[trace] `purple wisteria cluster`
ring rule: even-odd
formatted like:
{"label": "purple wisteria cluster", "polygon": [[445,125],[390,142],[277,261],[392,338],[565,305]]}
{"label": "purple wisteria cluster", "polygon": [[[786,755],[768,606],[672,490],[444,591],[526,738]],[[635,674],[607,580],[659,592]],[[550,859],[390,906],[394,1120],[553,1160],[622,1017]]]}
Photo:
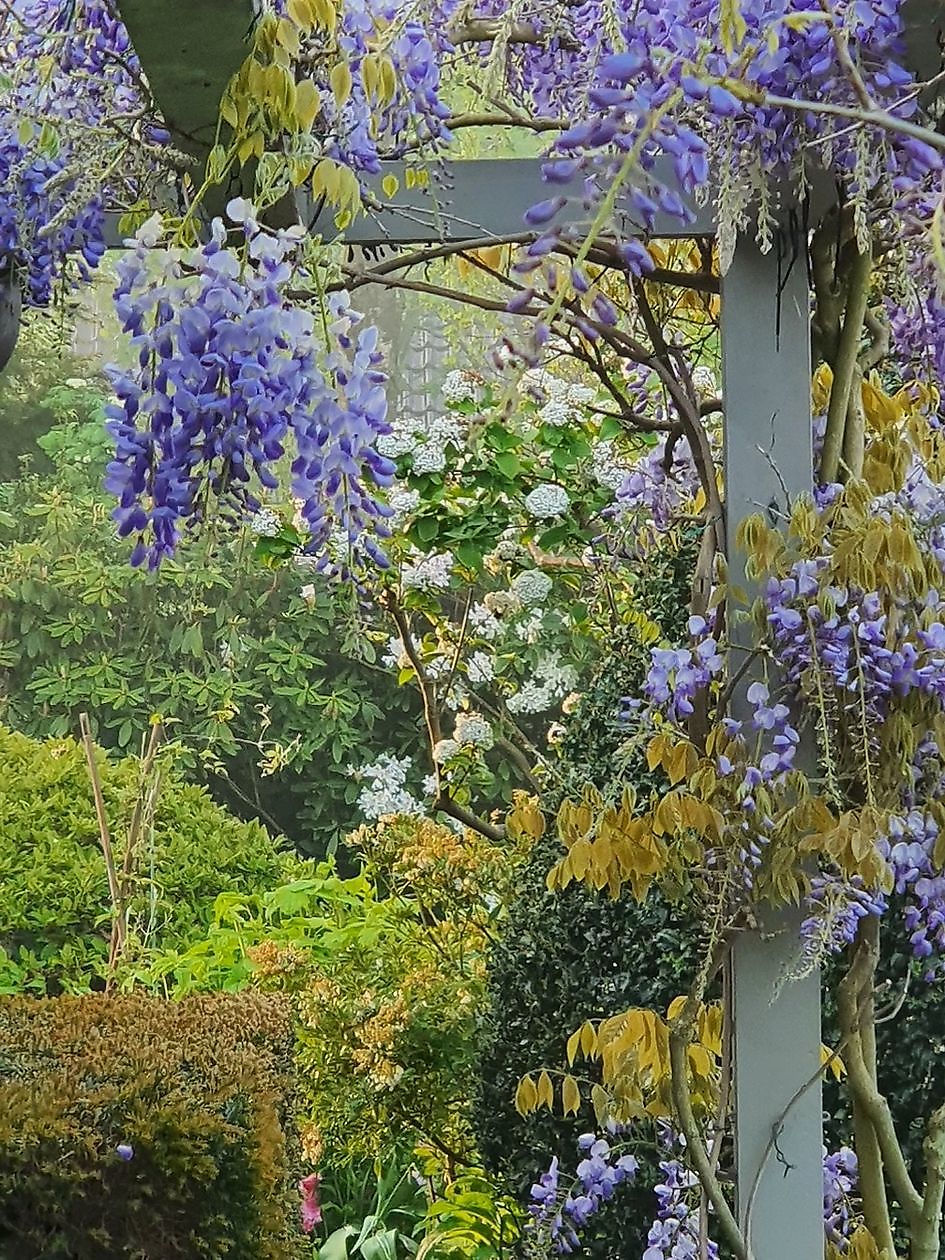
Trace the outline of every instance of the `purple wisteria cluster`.
{"label": "purple wisteria cluster", "polygon": [[[701,1212],[699,1204],[699,1182],[696,1174],[689,1170],[678,1158],[668,1157],[658,1164],[663,1179],[655,1185],[654,1190],[658,1205],[657,1214],[648,1232],[647,1245],[641,1260],[695,1260],[700,1254]],[[708,1239],[705,1254],[709,1260],[717,1260],[719,1253],[717,1244]],[[666,1145],[673,1146],[672,1134],[668,1132],[664,1140]]]}
{"label": "purple wisteria cluster", "polygon": [[[878,851],[885,860],[914,958],[926,966],[926,980],[938,979],[945,971],[945,877],[934,859],[940,831],[934,819],[923,810],[915,809],[904,815],[889,818],[885,833],[877,842]],[[815,963],[826,953],[839,951],[854,941],[858,922],[869,915],[880,916],[887,912],[890,903],[884,891],[867,889],[859,878],[845,879],[836,872],[825,872],[814,876],[805,905],[809,912],[801,931],[805,957]]]}
{"label": "purple wisteria cluster", "polygon": [[[320,99],[319,138],[324,152],[360,175],[380,172],[382,157],[398,156],[409,146],[420,146],[430,155],[449,143],[451,137],[445,123],[451,111],[441,98],[441,69],[439,56],[431,39],[434,33],[414,17],[404,20],[403,8],[390,0],[346,0],[339,13],[338,48],[351,75],[351,89],[346,99],[337,101],[328,83],[315,79]],[[390,96],[379,90],[375,73],[369,78],[365,66],[377,67],[372,56],[379,42],[395,74]],[[278,0],[277,11],[285,11],[285,0]]]}
{"label": "purple wisteria cluster", "polygon": [[651,654],[651,664],[644,686],[644,693],[649,702],[661,710],[666,717],[675,720],[689,716],[694,712],[694,700],[699,693],[705,691],[723,669],[724,661],[709,622],[701,616],[692,616],[687,623],[693,646],[680,648],[653,648]]}
{"label": "purple wisteria cluster", "polygon": [[575,1177],[563,1186],[557,1156],[552,1160],[548,1169],[531,1188],[530,1219],[530,1241],[539,1246],[547,1244],[554,1254],[571,1254],[580,1248],[579,1232],[603,1204],[611,1200],[621,1184],[633,1181],[638,1170],[638,1161],[630,1154],[621,1154],[606,1138],[587,1132],[578,1138],[577,1147],[583,1157],[578,1163]]}
{"label": "purple wisteria cluster", "polygon": [[858,1185],[858,1171],[857,1156],[853,1150],[845,1146],[832,1153],[824,1151],[823,1167],[824,1183],[824,1218],[826,1241],[842,1250],[855,1225],[855,1201]]}
{"label": "purple wisteria cluster", "polygon": [[[86,281],[104,253],[104,202],[100,181],[91,179],[82,159],[83,138],[108,118],[116,122],[142,116],[138,64],[125,29],[106,0],[14,0],[8,7],[0,34],[14,78],[0,94],[0,226],[0,270],[12,270],[30,306],[49,306],[56,284]],[[25,68],[43,66],[43,73],[25,73]]]}
{"label": "purple wisteria cluster", "polygon": [[258,508],[257,487],[272,489],[279,485],[276,468],[293,438],[292,486],[312,535],[309,547],[319,567],[346,567],[331,557],[329,546],[386,563],[378,539],[387,536],[389,509],[376,498],[376,488],[391,484],[395,466],[376,451],[377,439],[389,431],[383,373],[375,328],[356,328],[359,319],[343,293],[329,298],[323,347],[312,312],[294,303],[288,292],[300,230],[272,233],[261,229],[249,204],[238,199],[227,207],[245,242],[242,254],[227,246],[225,226],[217,220],[209,241],[179,261],[159,247],[159,227],[152,220],[120,265],[115,307],[135,353],[135,368],[109,370],[118,401],[107,412],[117,451],[108,471],[107,486],[119,499],[115,514],[121,536],[137,536],[132,562],[156,564],[175,551],[185,527],[204,521],[214,504],[236,520]]}
{"label": "purple wisteria cluster", "polygon": [[[755,0],[739,5],[734,23],[713,1],[626,0],[603,13],[604,3],[579,5],[570,21],[576,35],[572,46],[562,31],[552,59],[545,47],[516,49],[512,82],[535,109],[577,119],[555,140],[544,169],[546,182],[561,191],[532,209],[527,221],[544,229],[548,252],[566,229],[553,223],[569,200],[590,209],[606,196],[619,170],[627,178],[623,201],[632,219],[652,231],[660,215],[685,223],[691,214],[678,193],[692,203],[706,195],[711,167],[717,169],[717,195],[728,248],[753,203],[762,232],[770,232],[770,205],[757,191],[775,179],[796,174],[811,143],[828,147],[831,161],[853,199],[897,207],[907,190],[914,204],[916,188],[931,189],[942,168],[936,151],[921,141],[871,128],[850,129],[836,116],[784,107],[769,97],[797,98],[849,107],[862,105],[862,94],[900,118],[913,117],[917,108],[911,75],[904,65],[899,0],[867,5],[845,0],[831,6],[831,21],[811,20],[803,0]],[[625,265],[634,272],[648,271],[653,262],[639,243],[629,238],[623,246]],[[832,21],[856,61],[860,81],[851,82],[834,38]],[[626,154],[633,154],[632,171],[623,166]],[[672,187],[665,176],[667,163],[675,179]]]}

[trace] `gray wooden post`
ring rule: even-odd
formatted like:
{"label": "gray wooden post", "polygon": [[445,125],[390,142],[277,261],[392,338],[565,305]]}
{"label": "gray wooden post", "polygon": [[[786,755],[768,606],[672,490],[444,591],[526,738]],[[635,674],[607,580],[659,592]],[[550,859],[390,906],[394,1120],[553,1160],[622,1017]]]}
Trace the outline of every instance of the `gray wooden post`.
{"label": "gray wooden post", "polygon": [[[749,1249],[755,1260],[822,1260],[824,1249],[822,1205],[822,1101],[819,1081],[803,1090],[821,1065],[820,974],[784,983],[784,973],[797,959],[799,915],[788,912],[765,922],[762,931],[745,934],[736,944],[733,968],[736,1160],[739,1216],[743,1229],[750,1225]],[[765,256],[748,238],[740,240],[722,288],[722,341],[724,382],[726,515],[732,581],[739,582],[742,565],[733,545],[739,520],[761,511],[772,524],[783,524],[789,499],[812,488],[809,293],[803,243],[792,267],[773,250]],[[734,623],[732,636],[748,638],[751,630]]]}

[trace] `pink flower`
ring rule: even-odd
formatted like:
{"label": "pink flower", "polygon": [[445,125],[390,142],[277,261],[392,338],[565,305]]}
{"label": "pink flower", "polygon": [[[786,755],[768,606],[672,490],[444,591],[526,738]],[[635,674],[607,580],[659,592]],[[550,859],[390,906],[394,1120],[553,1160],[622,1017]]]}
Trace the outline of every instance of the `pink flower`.
{"label": "pink flower", "polygon": [[298,1186],[302,1199],[301,1207],[302,1227],[306,1233],[311,1233],[315,1226],[322,1221],[322,1212],[318,1197],[318,1190],[320,1183],[320,1177],[318,1173],[312,1173],[299,1181]]}

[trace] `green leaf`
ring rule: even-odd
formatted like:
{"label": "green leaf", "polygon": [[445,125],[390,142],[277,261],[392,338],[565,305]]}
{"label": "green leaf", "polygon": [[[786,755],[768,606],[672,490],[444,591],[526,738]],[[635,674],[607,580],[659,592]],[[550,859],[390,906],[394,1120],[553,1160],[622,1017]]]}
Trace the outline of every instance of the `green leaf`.
{"label": "green leaf", "polygon": [[352,1226],[344,1226],[334,1232],[318,1250],[318,1260],[347,1260],[349,1254],[348,1249],[348,1240],[357,1235],[357,1230]]}
{"label": "green leaf", "polygon": [[601,422],[600,433],[602,440],[606,440],[611,437],[615,437],[624,431],[624,423],[615,416],[605,416]]}
{"label": "green leaf", "polygon": [[377,1234],[373,1235],[365,1240],[360,1246],[359,1251],[364,1260],[397,1260],[397,1248],[398,1232],[392,1228]]}
{"label": "green leaf", "polygon": [[508,451],[497,453],[494,459],[495,466],[508,478],[514,478],[520,474],[523,470],[522,463],[516,455]]}
{"label": "green leaf", "polygon": [[417,520],[415,526],[415,531],[419,540],[423,542],[430,542],[436,537],[440,527],[440,524],[436,517],[430,516],[424,516]]}

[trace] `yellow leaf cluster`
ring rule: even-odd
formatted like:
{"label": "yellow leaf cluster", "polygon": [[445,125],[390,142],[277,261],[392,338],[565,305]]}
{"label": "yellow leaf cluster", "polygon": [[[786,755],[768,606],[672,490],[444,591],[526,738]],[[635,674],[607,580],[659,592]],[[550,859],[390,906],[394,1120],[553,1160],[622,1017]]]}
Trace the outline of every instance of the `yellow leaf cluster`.
{"label": "yellow leaf cluster", "polygon": [[873,806],[865,806],[861,809],[846,811],[830,825],[815,825],[814,832],[801,841],[801,852],[816,852],[828,857],[849,877],[859,876],[867,888],[889,887],[890,875],[888,865],[878,850],[877,841],[886,831],[889,815]]}
{"label": "yellow leaf cluster", "polygon": [[638,901],[644,898],[653,879],[661,874],[666,864],[666,849],[648,815],[634,817],[635,800],[632,792],[626,790],[619,807],[605,805],[594,789],[586,789],[581,802],[564,801],[558,813],[558,834],[568,850],[566,855],[548,874],[548,888],[560,891],[575,879],[599,891],[607,888],[612,897],[617,897],[626,883]]}
{"label": "yellow leaf cluster", "polygon": [[[642,1116],[668,1116],[671,1111],[671,1069],[669,1047],[669,1026],[686,999],[679,998],[670,1006],[666,1019],[650,1009],[634,1008],[598,1022],[587,1021],[572,1033],[567,1042],[567,1060],[570,1069],[579,1055],[600,1065],[601,1081],[591,1086],[588,1096],[600,1124],[611,1118],[623,1122]],[[696,1108],[713,1108],[717,1097],[722,1034],[722,1009],[715,1004],[701,1007],[696,1020],[695,1035],[688,1049],[689,1082]],[[519,1081],[514,1104],[523,1116],[542,1107],[553,1110],[556,1093],[549,1074],[544,1070],[537,1079],[530,1073]],[[559,1093],[563,1114],[577,1114],[583,1101],[581,1087],[576,1077],[569,1072],[562,1074]]]}
{"label": "yellow leaf cluster", "polygon": [[538,798],[520,790],[513,793],[513,807],[506,817],[506,826],[513,838],[537,841],[544,834],[546,823],[545,817],[539,806]]}

